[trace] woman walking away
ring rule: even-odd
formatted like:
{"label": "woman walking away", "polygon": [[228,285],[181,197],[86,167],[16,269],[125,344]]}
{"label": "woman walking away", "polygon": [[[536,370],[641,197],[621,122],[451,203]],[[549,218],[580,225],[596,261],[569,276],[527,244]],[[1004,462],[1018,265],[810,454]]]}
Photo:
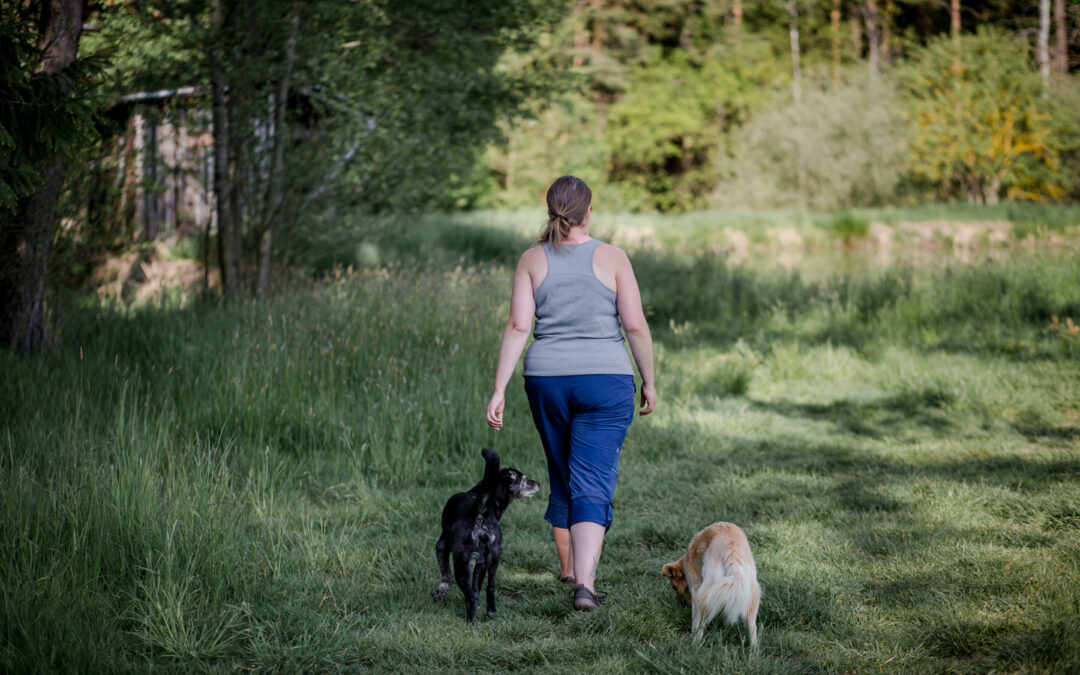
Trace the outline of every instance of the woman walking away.
{"label": "woman walking away", "polygon": [[580,178],[563,175],[547,191],[548,223],[537,244],[522,254],[514,275],[509,316],[501,342],[493,392],[486,411],[487,423],[496,431],[502,427],[506,388],[532,329],[535,338],[524,358],[524,377],[533,418],[546,453],[551,488],[546,520],[553,526],[563,582],[575,583],[574,608],[592,611],[599,606],[594,579],[605,533],[613,521],[612,498],[616,482],[620,449],[633,416],[635,397],[634,372],[620,331],[624,329],[641,377],[640,414],[650,414],[657,404],[651,338],[641,305],[639,289],[629,259],[620,248],[590,238],[591,190]]}

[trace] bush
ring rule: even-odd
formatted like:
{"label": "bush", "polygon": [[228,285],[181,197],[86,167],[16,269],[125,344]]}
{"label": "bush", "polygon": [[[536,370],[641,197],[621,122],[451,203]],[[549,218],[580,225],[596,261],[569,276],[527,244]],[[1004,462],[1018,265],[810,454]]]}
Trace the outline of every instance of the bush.
{"label": "bush", "polygon": [[995,30],[981,27],[976,35],[966,35],[955,41],[946,35],[930,41],[899,73],[917,131],[911,143],[911,169],[915,178],[933,188],[944,199],[959,198],[978,203],[997,203],[1001,198],[1037,200],[1059,198],[1065,193],[1058,152],[1064,137],[1055,129],[1048,100],[1042,96],[1042,81],[1026,54],[1026,46]]}
{"label": "bush", "polygon": [[847,244],[855,240],[864,238],[869,233],[869,220],[865,217],[847,211],[843,211],[834,215],[830,224],[830,230]]}
{"label": "bush", "polygon": [[709,199],[714,206],[764,208],[805,206],[814,209],[878,205],[891,201],[904,169],[903,156],[907,135],[894,85],[884,74],[868,82],[861,73],[850,75],[851,81],[835,85],[826,80],[814,81],[808,78],[800,105],[796,105],[788,93],[769,106],[754,113],[744,127],[733,133],[734,156],[725,160],[727,178]]}

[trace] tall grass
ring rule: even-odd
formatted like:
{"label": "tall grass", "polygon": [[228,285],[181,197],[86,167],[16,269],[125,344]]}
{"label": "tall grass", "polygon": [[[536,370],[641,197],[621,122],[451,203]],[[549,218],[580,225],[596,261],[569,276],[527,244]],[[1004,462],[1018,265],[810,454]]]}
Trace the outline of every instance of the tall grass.
{"label": "tall grass", "polygon": [[[623,455],[615,518],[599,572],[605,607],[596,614],[574,614],[559,583],[542,497],[513,504],[506,517],[499,617],[465,627],[459,595],[433,607],[428,595],[438,581],[433,550],[442,502],[477,479],[482,445],[546,484],[543,461],[520,386],[510,387],[506,429],[494,434],[482,422],[514,261],[527,237],[479,220],[446,228],[432,244],[404,236],[379,244],[383,261],[355,272],[338,270],[261,306],[72,309],[53,352],[33,360],[2,351],[0,458],[0,608],[0,667],[6,670],[254,669],[259,670],[592,670],[801,672],[824,670],[1068,671],[1080,668],[1080,405],[1080,338],[1061,327],[1080,318],[1080,267],[1075,256],[1017,256],[1003,262],[841,273],[811,282],[798,272],[733,265],[716,253],[640,251],[633,257],[656,339],[661,409],[632,427]],[[764,592],[759,649],[750,649],[741,627],[711,629],[702,647],[688,644],[689,619],[657,573],[661,564],[677,558],[695,531],[717,519],[740,523],[754,546]]]}

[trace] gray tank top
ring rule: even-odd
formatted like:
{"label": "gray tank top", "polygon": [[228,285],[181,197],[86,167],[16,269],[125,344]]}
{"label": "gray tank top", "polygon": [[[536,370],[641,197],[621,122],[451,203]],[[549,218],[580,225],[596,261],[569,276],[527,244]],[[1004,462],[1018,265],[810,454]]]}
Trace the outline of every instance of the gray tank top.
{"label": "gray tank top", "polygon": [[524,358],[524,376],[556,376],[598,374],[634,374],[633,368],[625,344],[616,305],[617,294],[598,279],[593,271],[593,257],[600,242],[594,239],[580,244],[563,244],[558,251],[542,243],[547,261],[547,274],[534,293],[536,319],[534,326],[534,339]]}

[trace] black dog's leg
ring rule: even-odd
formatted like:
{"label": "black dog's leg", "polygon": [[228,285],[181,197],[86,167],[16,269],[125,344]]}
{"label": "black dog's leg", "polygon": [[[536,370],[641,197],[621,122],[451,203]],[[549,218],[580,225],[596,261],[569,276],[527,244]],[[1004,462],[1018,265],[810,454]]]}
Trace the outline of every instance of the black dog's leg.
{"label": "black dog's leg", "polygon": [[432,595],[433,601],[437,602],[445,596],[451,585],[452,578],[449,563],[449,556],[450,552],[444,537],[440,537],[436,545],[436,556],[438,561],[441,577],[441,582]]}
{"label": "black dog's leg", "polygon": [[483,560],[478,560],[475,565],[473,576],[473,587],[476,593],[477,605],[479,601],[479,595],[484,583],[485,573],[489,571]]}
{"label": "black dog's leg", "polygon": [[495,595],[495,581],[496,573],[499,563],[499,558],[493,556],[488,565],[488,579],[486,591],[487,612],[490,616],[497,614]]}
{"label": "black dog's leg", "polygon": [[471,623],[474,619],[477,605],[478,593],[475,589],[470,586],[471,578],[470,579],[469,560],[467,554],[454,552],[454,574],[457,582],[465,597],[466,605],[466,621]]}

